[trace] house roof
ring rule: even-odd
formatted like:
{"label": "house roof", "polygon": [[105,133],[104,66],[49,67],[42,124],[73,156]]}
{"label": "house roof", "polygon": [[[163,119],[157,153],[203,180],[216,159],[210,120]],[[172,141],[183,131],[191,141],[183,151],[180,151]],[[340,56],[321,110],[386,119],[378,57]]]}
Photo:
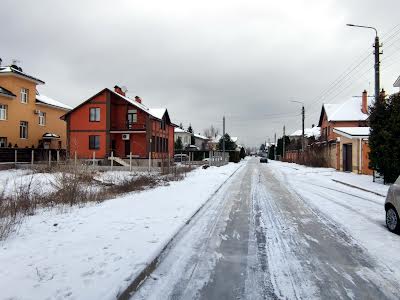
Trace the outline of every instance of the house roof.
{"label": "house roof", "polygon": [[43,104],[66,110],[70,110],[73,108],[65,104],[51,98],[42,94],[39,94],[39,92],[36,96],[36,102],[40,104],[40,103]]}
{"label": "house roof", "polygon": [[45,84],[45,82],[41,80],[22,71],[22,69],[14,65],[10,65],[12,66],[8,66],[0,67],[0,74],[9,74],[7,73],[15,74],[19,76],[21,76],[29,80],[36,82],[36,84]]}
{"label": "house roof", "polygon": [[17,96],[10,91],[0,86],[0,95],[8,97],[15,97]]}
{"label": "house roof", "polygon": [[400,76],[399,76],[393,85],[395,87],[399,87],[400,89]]}
{"label": "house roof", "polygon": [[[323,104],[319,121],[318,126],[321,126],[324,114],[325,111],[328,121],[364,121],[368,119],[368,114],[364,114],[361,110],[362,104],[362,97],[354,97],[340,104]],[[368,98],[367,106],[371,104]]]}
{"label": "house roof", "polygon": [[354,138],[368,138],[370,133],[370,127],[334,127],[333,132],[334,132],[342,136],[344,136],[351,139]]}
{"label": "house roof", "polygon": [[[319,137],[320,135],[320,127],[314,126],[316,127],[309,128],[305,128],[304,133],[305,137],[309,137],[308,138],[313,136],[315,137]],[[302,131],[301,129],[294,132],[289,136],[294,137],[302,136]]]}
{"label": "house roof", "polygon": [[98,95],[104,92],[109,92],[114,95],[115,95],[120,98],[134,106],[140,109],[151,116],[159,120],[163,118],[164,114],[166,114],[168,120],[173,126],[178,127],[177,125],[171,122],[167,109],[161,108],[151,109],[146,106],[145,105],[127,97],[120,94],[108,88],[105,88],[99,92],[80,104],[61,117],[62,118],[71,113],[83,105],[87,102],[91,100]]}
{"label": "house roof", "polygon": [[175,133],[185,133],[189,134],[191,133],[187,131],[178,127],[177,126],[174,130]]}
{"label": "house roof", "polygon": [[209,138],[200,134],[194,134],[194,137],[197,138],[205,140],[209,140]]}

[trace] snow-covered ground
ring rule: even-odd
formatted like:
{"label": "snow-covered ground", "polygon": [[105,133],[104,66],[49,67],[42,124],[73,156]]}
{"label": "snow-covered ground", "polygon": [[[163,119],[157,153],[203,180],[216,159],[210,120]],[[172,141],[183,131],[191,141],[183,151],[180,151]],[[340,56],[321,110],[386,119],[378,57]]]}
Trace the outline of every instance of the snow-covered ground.
{"label": "snow-covered ground", "polygon": [[363,247],[374,257],[393,272],[396,278],[400,278],[400,236],[389,232],[385,224],[385,214],[384,207],[385,197],[344,185],[333,181],[332,179],[338,179],[349,184],[356,185],[366,190],[382,193],[385,196],[389,187],[382,184],[372,182],[372,176],[361,175],[339,172],[332,169],[316,168],[311,168],[293,164],[272,161],[268,166],[281,181],[288,185],[290,189],[312,207],[316,208],[316,214],[320,214],[320,212],[340,226],[359,244]]}
{"label": "snow-covered ground", "polygon": [[[27,218],[17,233],[0,243],[0,294],[2,299],[114,299],[117,294],[126,288],[129,284],[162,249],[187,221],[232,174],[245,162],[237,164],[231,164],[221,167],[211,167],[205,170],[199,168],[188,174],[184,180],[138,193],[131,193],[121,197],[98,204],[91,204],[82,208],[74,207],[67,212],[62,213],[57,210],[46,210]],[[17,176],[31,176],[25,171],[0,171],[0,182],[2,186]],[[103,179],[107,180],[107,173]]]}

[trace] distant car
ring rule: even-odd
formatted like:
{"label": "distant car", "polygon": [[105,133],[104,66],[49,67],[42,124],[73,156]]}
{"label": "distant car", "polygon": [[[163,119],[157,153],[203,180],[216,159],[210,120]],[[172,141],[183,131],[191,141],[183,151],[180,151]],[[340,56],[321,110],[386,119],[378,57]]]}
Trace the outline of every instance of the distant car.
{"label": "distant car", "polygon": [[399,176],[395,183],[389,188],[385,203],[386,219],[386,224],[389,230],[390,231],[396,233],[400,233],[400,221],[399,217],[400,207],[400,176]]}
{"label": "distant car", "polygon": [[188,161],[188,155],[184,154],[175,154],[174,157],[174,162],[184,162]]}
{"label": "distant car", "polygon": [[211,160],[209,158],[205,158],[201,160],[204,162],[209,162]]}
{"label": "distant car", "polygon": [[261,157],[260,159],[260,163],[268,163],[268,161],[267,157]]}

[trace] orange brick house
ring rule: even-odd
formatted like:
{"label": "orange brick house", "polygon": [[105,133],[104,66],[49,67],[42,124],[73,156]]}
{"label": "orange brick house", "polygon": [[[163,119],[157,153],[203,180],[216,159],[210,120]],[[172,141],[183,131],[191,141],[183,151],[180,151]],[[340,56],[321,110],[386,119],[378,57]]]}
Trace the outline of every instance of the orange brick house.
{"label": "orange brick house", "polygon": [[21,68],[15,65],[5,66],[0,66],[0,148],[14,147],[23,148],[31,147],[38,148],[56,149],[65,148],[66,144],[66,124],[59,118],[72,108],[67,105],[43,95],[37,91],[37,86],[45,83],[41,80],[24,72]]}
{"label": "orange brick house", "polygon": [[163,108],[157,109],[151,109],[144,105],[141,98],[136,96],[134,100],[127,97],[124,92],[119,86],[115,86],[114,91],[107,88],[102,90],[70,111],[62,117],[67,123],[67,151],[72,158],[77,154],[77,158],[84,159],[95,157],[99,159],[106,159],[111,156],[111,151],[115,157],[128,158],[131,154],[133,158],[152,158],[159,159],[174,156],[174,125],[171,121],[167,109]]}
{"label": "orange brick house", "polygon": [[368,118],[368,106],[369,104],[367,92],[363,91],[362,97],[354,97],[340,104],[324,104],[322,108],[318,125],[321,129],[320,143],[324,144],[325,148],[325,153],[329,166],[339,170],[367,174],[373,173],[368,167],[368,155],[369,151],[368,142],[369,131]]}

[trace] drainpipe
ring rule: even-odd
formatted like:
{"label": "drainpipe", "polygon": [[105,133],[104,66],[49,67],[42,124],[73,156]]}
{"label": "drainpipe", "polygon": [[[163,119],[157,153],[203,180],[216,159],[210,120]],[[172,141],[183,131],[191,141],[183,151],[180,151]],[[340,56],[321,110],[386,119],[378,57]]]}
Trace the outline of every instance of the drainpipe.
{"label": "drainpipe", "polygon": [[362,174],[362,140],[363,139],[359,138],[359,174]]}

